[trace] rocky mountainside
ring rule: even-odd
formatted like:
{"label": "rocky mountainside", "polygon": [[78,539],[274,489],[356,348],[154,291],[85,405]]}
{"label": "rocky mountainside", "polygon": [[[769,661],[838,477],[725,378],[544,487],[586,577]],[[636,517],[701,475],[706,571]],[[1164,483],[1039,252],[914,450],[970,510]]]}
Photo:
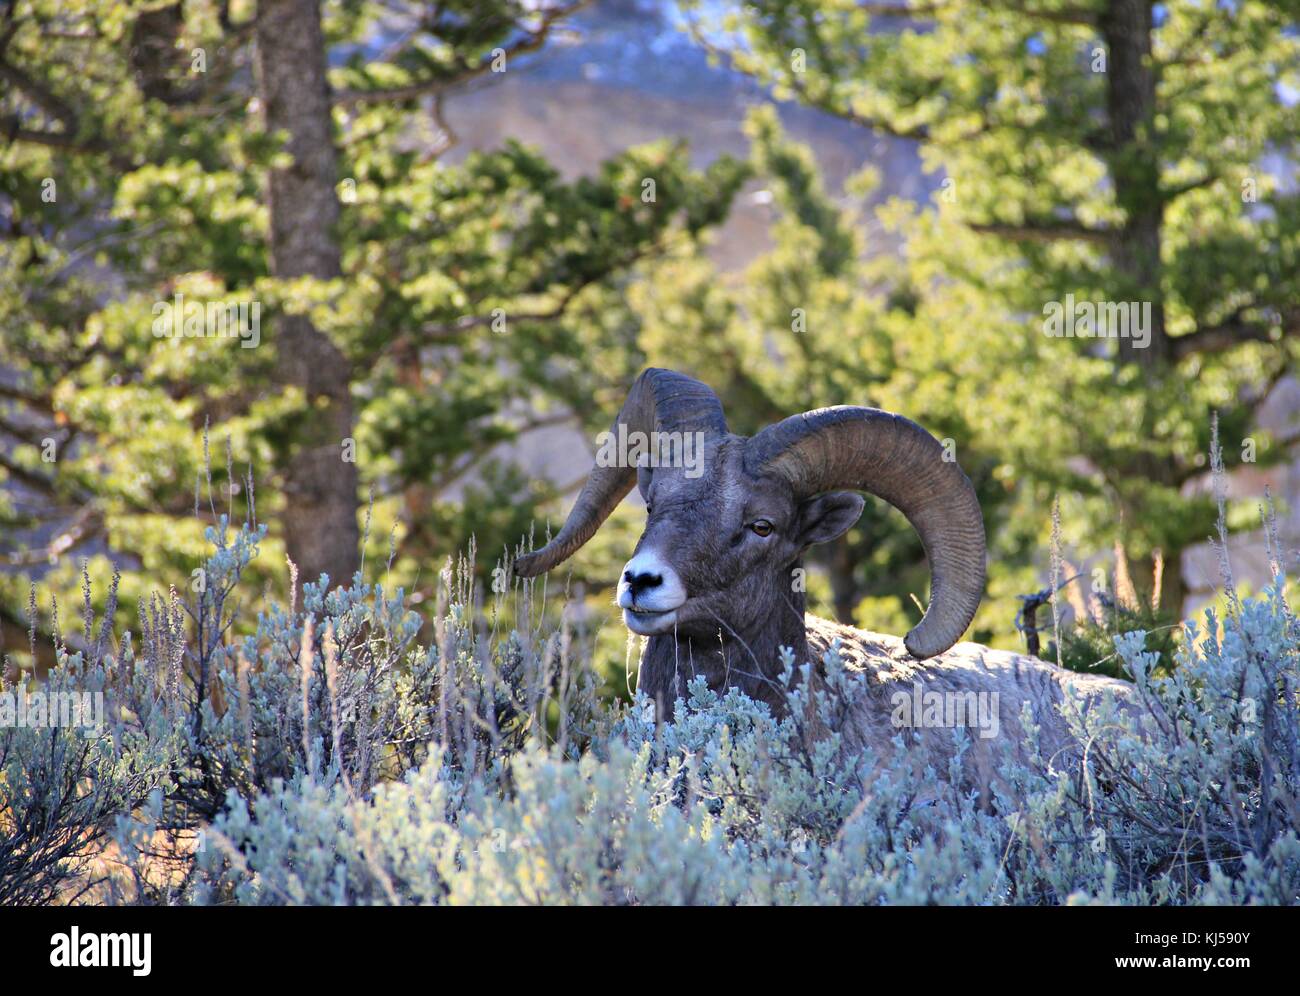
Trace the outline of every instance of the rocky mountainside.
{"label": "rocky mountainside", "polygon": [[[722,66],[711,66],[704,52],[684,33],[673,3],[659,0],[603,0],[580,14],[544,49],[448,98],[445,117],[458,142],[450,160],[471,150],[496,147],[508,137],[538,147],[563,174],[570,177],[592,172],[602,160],[632,145],[667,138],[685,139],[696,165],[706,164],[724,153],[743,158],[749,150],[740,128],[749,107],[769,100],[756,83]],[[781,106],[782,121],[791,136],[814,149],[830,190],[839,191],[846,177],[869,163],[882,172],[879,195],[927,199],[940,178],[923,174],[915,143],[875,136],[831,116],[792,104]],[[743,197],[713,248],[718,262],[728,268],[742,265],[764,248],[767,218],[762,197]]]}

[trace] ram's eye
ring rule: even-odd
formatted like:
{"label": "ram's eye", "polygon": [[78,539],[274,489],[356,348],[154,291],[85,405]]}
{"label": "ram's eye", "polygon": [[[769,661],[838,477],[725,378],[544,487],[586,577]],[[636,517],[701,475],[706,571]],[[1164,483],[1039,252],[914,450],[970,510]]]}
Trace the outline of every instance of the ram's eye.
{"label": "ram's eye", "polygon": [[749,528],[756,534],[761,537],[765,537],[771,534],[774,528],[771,522],[764,519],[760,519],[751,524]]}

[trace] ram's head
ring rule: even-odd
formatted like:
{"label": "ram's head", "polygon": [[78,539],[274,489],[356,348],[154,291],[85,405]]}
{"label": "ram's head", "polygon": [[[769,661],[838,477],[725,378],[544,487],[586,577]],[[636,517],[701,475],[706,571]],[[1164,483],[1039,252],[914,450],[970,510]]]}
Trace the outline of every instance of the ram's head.
{"label": "ram's head", "polygon": [[588,479],[560,533],[542,549],[519,558],[515,572],[528,578],[559,565],[585,544],[635,484],[647,504],[647,526],[619,582],[618,601],[628,628],[639,634],[707,637],[722,631],[743,634],[790,596],[792,568],[809,545],[837,539],[852,526],[864,508],[860,490],[878,496],[903,512],[921,537],[932,572],[931,601],[922,621],[904,638],[908,651],[920,659],[942,653],[961,637],[980,602],[985,576],[984,530],[979,506],[968,478],[933,437],[909,419],[876,409],[846,406],[814,410],[784,420],[749,438],[729,434],[719,399],[705,384],[672,371],[649,369],[636,380]]}

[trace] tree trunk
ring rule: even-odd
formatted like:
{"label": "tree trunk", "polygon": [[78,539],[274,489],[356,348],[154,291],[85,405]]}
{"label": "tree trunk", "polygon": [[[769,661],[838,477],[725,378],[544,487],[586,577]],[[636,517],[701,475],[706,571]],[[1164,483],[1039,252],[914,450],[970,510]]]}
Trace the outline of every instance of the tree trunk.
{"label": "tree trunk", "polygon": [[1186,547],[1173,550],[1162,550],[1163,561],[1161,571],[1160,599],[1158,608],[1163,612],[1172,614],[1174,618],[1181,621],[1184,617],[1184,603],[1189,593],[1182,567],[1183,554]]}
{"label": "tree trunk", "polygon": [[[1106,86],[1109,129],[1107,159],[1118,205],[1125,211],[1125,220],[1112,241],[1110,252],[1115,300],[1151,303],[1150,344],[1139,349],[1132,338],[1117,339],[1119,364],[1136,363],[1152,378],[1164,378],[1172,374],[1172,352],[1166,332],[1161,253],[1164,202],[1160,184],[1160,159],[1155,128],[1157,75],[1152,60],[1153,15],[1150,0],[1111,0],[1099,24],[1107,46]],[[1181,618],[1186,586],[1181,564],[1182,549],[1165,549],[1161,606]],[[1127,469],[1126,476],[1140,477],[1165,487],[1176,488],[1180,471],[1173,457],[1142,454]],[[1144,431],[1153,437],[1158,414],[1149,407],[1144,413]],[[1148,513],[1142,508],[1126,508],[1126,514],[1138,518]]]}
{"label": "tree trunk", "polygon": [[1116,279],[1115,292],[1118,300],[1151,302],[1151,343],[1145,348],[1136,348],[1133,338],[1118,339],[1120,362],[1136,362],[1148,370],[1161,366],[1169,356],[1163,301],[1161,253],[1163,202],[1160,187],[1160,166],[1155,133],[1156,81],[1152,58],[1152,10],[1149,0],[1112,0],[1100,23],[1110,57],[1106,70],[1110,146],[1108,160],[1117,203],[1125,212],[1125,221],[1112,243],[1111,257]]}
{"label": "tree trunk", "polygon": [[[309,276],[330,280],[341,275],[341,258],[336,236],[339,208],[336,194],[337,170],[325,49],[317,0],[264,0],[259,5],[257,31],[257,66],[261,98],[268,132],[285,132],[292,165],[271,172],[269,186],[271,272],[278,278]],[[286,503],[283,522],[286,546],[303,583],[328,573],[332,585],[348,584],[358,565],[358,476],[350,449],[343,446],[352,434],[351,371],[342,352],[304,316],[279,316],[275,337],[277,383],[302,388],[311,407],[285,444],[279,458]]]}
{"label": "tree trunk", "polygon": [[837,543],[831,544],[828,564],[834,614],[838,622],[850,625],[854,625],[854,611],[864,594],[856,583],[854,568],[857,562],[857,550],[851,549],[847,539],[842,539]]}

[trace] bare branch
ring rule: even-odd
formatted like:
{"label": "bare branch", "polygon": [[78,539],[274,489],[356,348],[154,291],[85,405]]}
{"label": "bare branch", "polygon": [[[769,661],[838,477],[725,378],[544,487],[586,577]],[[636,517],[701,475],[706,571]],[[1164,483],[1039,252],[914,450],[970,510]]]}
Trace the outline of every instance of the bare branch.
{"label": "bare branch", "polygon": [[[396,87],[369,89],[347,89],[335,92],[331,100],[336,106],[347,106],[375,102],[397,102],[413,99],[429,93],[439,93],[491,72],[497,57],[490,55],[474,65],[464,64],[455,72],[449,75],[422,80]],[[588,4],[591,0],[580,1],[543,12],[539,25],[536,29],[527,33],[524,38],[503,49],[507,59],[538,50],[544,45],[555,22],[570,15]]]}
{"label": "bare branch", "polygon": [[967,226],[975,232],[994,235],[1016,241],[1036,242],[1072,239],[1096,242],[1107,242],[1115,235],[1111,230],[1090,228],[1076,221],[1064,220],[1039,220],[1016,224],[1004,223],[971,223]]}
{"label": "bare branch", "polygon": [[1049,8],[1017,2],[1013,0],[980,0],[981,5],[991,10],[1008,11],[1026,17],[1058,23],[1073,25],[1094,26],[1098,23],[1099,13],[1085,7],[1067,6],[1056,8]]}
{"label": "bare branch", "polygon": [[1161,190],[1161,199],[1167,203],[1171,202],[1185,194],[1211,185],[1220,178],[1217,173],[1211,173],[1196,180],[1187,182]]}
{"label": "bare branch", "polygon": [[[1199,329],[1191,333],[1170,340],[1173,355],[1176,360],[1192,355],[1205,355],[1223,352],[1237,345],[1248,342],[1275,342],[1272,327],[1268,324],[1242,319],[1240,310],[1235,316],[1220,324]],[[1300,312],[1289,316],[1281,335],[1287,335],[1293,332],[1300,323]]]}
{"label": "bare branch", "polygon": [[54,562],[61,556],[91,538],[102,534],[105,523],[102,516],[94,505],[90,504],[82,508],[66,526],[41,547],[11,552],[4,556],[9,565],[26,566]]}
{"label": "bare branch", "polygon": [[29,487],[36,489],[48,495],[53,496],[57,493],[54,481],[34,472],[11,460],[8,456],[0,454],[0,466],[14,479]]}
{"label": "bare branch", "polygon": [[96,141],[86,142],[77,140],[72,134],[65,132],[53,132],[45,130],[24,128],[18,115],[0,115],[0,130],[10,143],[25,142],[87,154],[104,152],[107,148]]}

